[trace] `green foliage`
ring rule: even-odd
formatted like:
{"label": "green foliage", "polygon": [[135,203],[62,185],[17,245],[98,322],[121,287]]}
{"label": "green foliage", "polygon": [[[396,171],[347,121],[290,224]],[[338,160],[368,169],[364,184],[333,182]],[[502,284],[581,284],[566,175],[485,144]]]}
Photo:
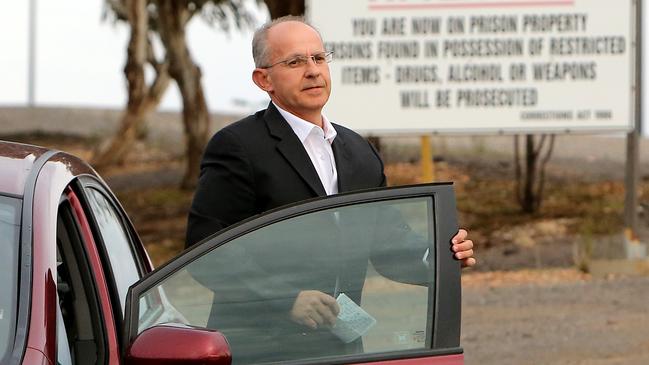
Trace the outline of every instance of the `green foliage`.
{"label": "green foliage", "polygon": [[[251,9],[247,6],[245,0],[169,0],[175,2],[178,8],[188,11],[189,16],[184,24],[187,24],[197,13],[208,25],[218,28],[222,31],[229,32],[233,29],[243,30],[244,29],[252,29],[257,26],[256,19]],[[127,21],[128,17],[126,6],[128,0],[106,0],[102,18],[114,22]],[[149,29],[156,32],[158,31],[158,4],[161,0],[147,0],[147,7],[149,19]],[[260,5],[263,1],[257,0],[256,3]]]}

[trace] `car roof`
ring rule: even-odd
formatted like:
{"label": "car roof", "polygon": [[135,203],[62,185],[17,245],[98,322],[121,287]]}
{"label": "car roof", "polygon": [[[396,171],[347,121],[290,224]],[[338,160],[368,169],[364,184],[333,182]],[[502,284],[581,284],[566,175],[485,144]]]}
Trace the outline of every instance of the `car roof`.
{"label": "car roof", "polygon": [[[53,150],[47,148],[31,145],[0,140],[0,194],[22,197],[25,192],[25,185],[33,169],[36,165],[36,161],[42,156]],[[55,154],[49,154],[48,161],[59,161],[64,160],[68,171],[74,175],[78,175],[84,173],[96,174],[92,168],[81,160],[73,156],[63,152],[58,152]]]}

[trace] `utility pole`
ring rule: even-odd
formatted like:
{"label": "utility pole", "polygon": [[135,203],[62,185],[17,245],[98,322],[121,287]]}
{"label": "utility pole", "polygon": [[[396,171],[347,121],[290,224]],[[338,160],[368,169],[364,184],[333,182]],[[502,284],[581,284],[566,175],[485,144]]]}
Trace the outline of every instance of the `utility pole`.
{"label": "utility pole", "polygon": [[642,16],[642,0],[635,0],[636,11],[635,12],[636,32],[634,41],[635,45],[635,57],[634,114],[634,127],[627,135],[626,164],[625,193],[625,212],[624,216],[625,230],[625,237],[628,243],[627,248],[627,253],[629,257],[634,256],[631,252],[636,251],[634,245],[640,244],[637,238],[638,226],[637,208],[638,206],[638,196],[637,192],[639,180],[639,145],[643,111],[642,104],[642,63],[643,59],[642,34],[643,27]]}
{"label": "utility pole", "polygon": [[28,96],[27,102],[29,107],[35,107],[35,90],[36,80],[35,76],[36,60],[36,20],[37,8],[36,10],[37,0],[29,0],[28,38]]}

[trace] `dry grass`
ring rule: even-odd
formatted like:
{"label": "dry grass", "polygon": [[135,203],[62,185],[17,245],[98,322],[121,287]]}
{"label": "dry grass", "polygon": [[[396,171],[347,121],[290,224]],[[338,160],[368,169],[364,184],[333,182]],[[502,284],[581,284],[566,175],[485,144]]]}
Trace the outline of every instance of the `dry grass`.
{"label": "dry grass", "polygon": [[158,266],[177,255],[184,247],[187,216],[193,193],[172,187],[163,188],[140,188],[116,193],[131,218],[155,265]]}
{"label": "dry grass", "polygon": [[[460,225],[469,229],[475,242],[488,247],[505,243],[515,240],[521,236],[515,234],[506,239],[506,232],[526,230],[541,231],[529,233],[537,237],[541,235],[569,236],[588,235],[608,235],[621,232],[623,224],[622,218],[624,197],[624,187],[622,182],[586,182],[561,178],[557,179],[549,178],[547,183],[543,201],[540,211],[534,214],[523,214],[515,198],[515,183],[511,175],[499,171],[489,174],[482,171],[479,177],[472,177],[470,172],[464,168],[439,162],[436,166],[436,179],[442,181],[453,181],[455,186]],[[420,166],[413,163],[396,163],[386,166],[386,174],[391,185],[411,184],[419,182]],[[641,197],[649,195],[649,184],[643,182]],[[549,222],[554,222],[556,227],[551,230],[542,228]]]}
{"label": "dry grass", "polygon": [[[455,185],[460,224],[470,230],[471,237],[479,247],[489,247],[512,243],[527,245],[540,244],[544,242],[571,241],[569,237],[607,235],[621,232],[624,193],[622,182],[602,182],[592,183],[557,181],[549,182],[541,210],[535,214],[523,214],[513,196],[514,182],[507,179],[507,176],[475,179],[470,177],[467,171],[442,163],[436,165],[436,179],[442,181],[454,181]],[[156,264],[163,263],[183,249],[187,214],[193,192],[182,191],[173,187],[160,188],[139,188],[116,193],[132,219]],[[386,166],[386,175],[391,186],[419,183],[419,165],[410,163],[395,163]],[[643,184],[643,196],[649,196],[649,184]]]}

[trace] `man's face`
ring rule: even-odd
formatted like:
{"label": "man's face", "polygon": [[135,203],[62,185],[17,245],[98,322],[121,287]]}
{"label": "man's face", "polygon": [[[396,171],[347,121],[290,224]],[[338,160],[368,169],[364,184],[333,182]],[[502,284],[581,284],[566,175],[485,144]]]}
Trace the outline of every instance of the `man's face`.
{"label": "man's face", "polygon": [[[283,62],[261,71],[265,74],[266,85],[265,89],[276,104],[282,108],[306,120],[319,124],[322,109],[328,100],[331,90],[330,74],[327,62],[317,64],[310,58],[306,65],[294,68],[289,67]],[[324,47],[321,39],[317,32],[309,26],[300,22],[289,21],[275,25],[268,32],[268,44],[270,53],[268,61],[270,65],[298,56],[310,56],[324,52]]]}

